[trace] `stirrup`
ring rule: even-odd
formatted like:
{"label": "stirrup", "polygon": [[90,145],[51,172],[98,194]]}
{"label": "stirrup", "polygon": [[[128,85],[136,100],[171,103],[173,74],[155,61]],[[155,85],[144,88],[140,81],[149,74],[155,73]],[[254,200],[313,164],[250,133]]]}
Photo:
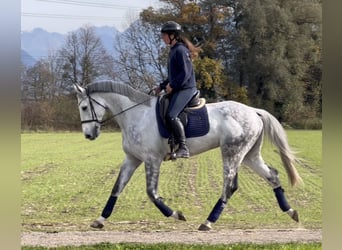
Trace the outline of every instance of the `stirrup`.
{"label": "stirrup", "polygon": [[175,161],[177,159],[176,154],[175,152],[172,152],[168,153],[164,156],[163,161],[169,161],[170,160]]}

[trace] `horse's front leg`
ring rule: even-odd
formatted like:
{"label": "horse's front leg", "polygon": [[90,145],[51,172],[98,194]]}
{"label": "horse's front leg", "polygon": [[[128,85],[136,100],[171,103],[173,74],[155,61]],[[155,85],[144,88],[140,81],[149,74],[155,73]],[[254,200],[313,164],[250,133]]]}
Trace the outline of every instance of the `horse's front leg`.
{"label": "horse's front leg", "polygon": [[181,211],[174,211],[164,203],[163,198],[158,196],[158,185],[161,161],[148,159],[145,163],[146,175],[146,186],[147,194],[149,198],[162,213],[164,216],[169,217],[173,217],[180,220],[187,221]]}
{"label": "horse's front leg", "polygon": [[239,165],[239,161],[235,159],[236,163],[232,164],[231,162],[233,162],[233,158],[223,156],[224,168],[224,175],[223,173],[224,178],[223,189],[222,194],[213,208],[206,221],[202,224],[200,226],[197,230],[203,231],[207,231],[211,230],[211,224],[216,222],[219,218],[226,205],[228,201],[236,190],[238,189],[238,173],[237,173]]}
{"label": "horse's front leg", "polygon": [[110,196],[102,212],[100,217],[94,221],[91,225],[91,227],[96,228],[103,228],[104,224],[104,222],[111,214],[113,210],[118,197],[123,190],[126,185],[137,168],[137,167],[143,162],[131,156],[127,155],[120,169],[120,171],[118,177],[114,185]]}

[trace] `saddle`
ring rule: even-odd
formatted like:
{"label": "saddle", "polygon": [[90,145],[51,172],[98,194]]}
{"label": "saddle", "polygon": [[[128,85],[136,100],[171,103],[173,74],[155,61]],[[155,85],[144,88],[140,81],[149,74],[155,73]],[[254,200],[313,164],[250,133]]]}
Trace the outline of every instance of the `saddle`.
{"label": "saddle", "polygon": [[[179,117],[184,127],[185,136],[188,138],[202,136],[208,133],[209,129],[209,122],[207,110],[206,103],[205,99],[199,97],[200,93],[199,90],[192,98],[185,108],[181,113]],[[160,97],[159,96],[156,106],[156,114],[159,132],[162,137],[168,138],[168,142],[170,146],[170,152],[164,157],[164,161],[171,160],[176,160],[175,151],[174,152],[175,146],[178,142],[176,142],[174,136],[172,135],[170,127],[166,120],[166,113],[169,105],[170,99],[170,95],[166,94]]]}
{"label": "saddle", "polygon": [[[206,101],[204,98],[200,98],[200,92],[198,91],[192,98],[185,108],[181,113],[179,117],[184,127],[185,134],[187,138],[194,137],[202,136],[208,133],[209,129],[209,123],[206,105]],[[170,100],[170,95],[166,94],[159,97],[156,106],[156,113],[159,131],[162,137],[167,138],[171,138],[171,130],[166,120],[166,114]]]}

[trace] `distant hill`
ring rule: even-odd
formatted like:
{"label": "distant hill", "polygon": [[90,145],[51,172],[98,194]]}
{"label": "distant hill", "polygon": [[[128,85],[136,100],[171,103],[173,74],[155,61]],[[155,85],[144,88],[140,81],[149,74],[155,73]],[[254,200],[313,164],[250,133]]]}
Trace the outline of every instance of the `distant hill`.
{"label": "distant hill", "polygon": [[36,60],[38,60],[42,58],[46,58],[50,52],[56,51],[63,45],[65,41],[66,35],[60,34],[55,32],[51,33],[47,31],[40,28],[37,28],[30,32],[21,32],[21,49],[25,51],[30,55]]}
{"label": "distant hill", "polygon": [[[31,66],[37,61],[42,58],[46,58],[51,52],[55,52],[61,48],[64,45],[67,35],[54,32],[49,32],[41,28],[36,28],[29,32],[22,32],[21,35],[22,63],[27,66]],[[116,36],[121,34],[116,28],[107,26],[103,26],[101,27],[95,27],[95,32],[97,36],[99,36],[104,46],[108,52],[112,54],[115,40]]]}
{"label": "distant hill", "polygon": [[121,34],[116,28],[107,26],[102,26],[100,27],[96,27],[95,30],[96,35],[101,39],[103,45],[107,51],[111,54],[115,53],[114,52],[114,44],[116,41],[116,37],[121,35]]}
{"label": "distant hill", "polygon": [[28,53],[24,50],[22,48],[21,53],[21,59],[22,63],[26,66],[32,66],[38,61],[34,58]]}

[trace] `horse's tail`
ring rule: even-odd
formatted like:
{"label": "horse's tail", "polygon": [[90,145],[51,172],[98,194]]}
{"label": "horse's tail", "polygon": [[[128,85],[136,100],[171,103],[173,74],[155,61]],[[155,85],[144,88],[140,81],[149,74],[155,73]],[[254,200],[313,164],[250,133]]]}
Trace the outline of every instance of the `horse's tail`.
{"label": "horse's tail", "polygon": [[280,156],[288,176],[290,182],[292,186],[303,183],[303,182],[294,164],[297,162],[301,162],[296,157],[294,153],[289,146],[285,130],[283,128],[277,119],[267,111],[260,109],[255,109],[258,114],[261,118],[263,122],[264,126],[264,133],[275,146],[277,146],[280,152]]}

